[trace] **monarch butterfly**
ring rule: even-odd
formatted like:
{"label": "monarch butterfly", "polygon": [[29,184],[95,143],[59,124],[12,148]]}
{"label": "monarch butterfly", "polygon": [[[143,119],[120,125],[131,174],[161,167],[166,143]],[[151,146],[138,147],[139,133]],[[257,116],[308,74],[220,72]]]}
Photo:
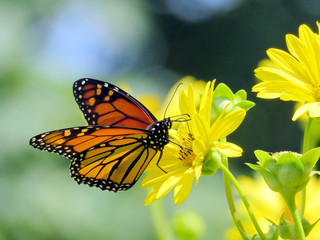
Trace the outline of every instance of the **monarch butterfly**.
{"label": "monarch butterfly", "polygon": [[157,165],[161,158],[164,146],[169,143],[169,129],[171,128],[173,120],[169,118],[159,121],[156,118],[145,106],[133,97],[118,87],[109,83],[97,80],[87,78],[77,80],[73,85],[73,92],[76,100],[89,126],[85,126],[69,128],[46,132],[38,135],[30,139],[30,145],[37,149],[54,152],[66,157],[71,160],[70,169],[71,176],[80,184],[81,183],[107,190],[116,192],[122,190],[126,190],[132,187],[137,181],[155,155],[160,152]]}

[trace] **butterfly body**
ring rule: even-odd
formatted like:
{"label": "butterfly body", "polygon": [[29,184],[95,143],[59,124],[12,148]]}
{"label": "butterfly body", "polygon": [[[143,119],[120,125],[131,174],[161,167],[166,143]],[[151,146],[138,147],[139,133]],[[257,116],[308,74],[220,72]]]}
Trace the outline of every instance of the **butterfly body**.
{"label": "butterfly body", "polygon": [[158,153],[158,161],[160,160],[164,146],[169,143],[169,130],[172,124],[170,118],[166,118],[159,122],[148,109],[137,100],[121,89],[111,84],[92,79],[80,79],[74,83],[73,90],[76,100],[87,121],[90,126],[84,126],[57,130],[40,134],[30,139],[30,145],[40,150],[44,150],[57,153],[70,159],[71,160],[70,169],[71,175],[79,184],[82,183],[92,186],[98,187],[102,189],[116,192],[122,190],[126,190],[132,187],[140,177],[148,165],[155,157]]}

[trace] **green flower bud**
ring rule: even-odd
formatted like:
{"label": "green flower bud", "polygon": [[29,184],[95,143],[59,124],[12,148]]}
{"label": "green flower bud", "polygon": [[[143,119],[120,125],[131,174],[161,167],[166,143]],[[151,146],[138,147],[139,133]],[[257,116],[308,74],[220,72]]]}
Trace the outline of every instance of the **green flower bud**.
{"label": "green flower bud", "polygon": [[212,148],[205,157],[204,162],[202,169],[202,173],[201,174],[205,176],[210,176],[214,174],[219,169],[221,162],[221,156],[217,149],[216,148]]}
{"label": "green flower bud", "polygon": [[215,89],[213,96],[212,112],[211,110],[212,115],[211,117],[213,122],[218,118],[228,104],[230,104],[229,105],[226,110],[226,114],[234,110],[241,108],[247,111],[255,105],[255,103],[246,100],[247,96],[247,94],[245,90],[241,90],[234,94],[233,93],[231,89],[226,85],[222,83],[220,83]]}
{"label": "green flower bud", "polygon": [[204,235],[205,229],[205,223],[204,221],[199,214],[193,211],[182,211],[184,212],[175,213],[173,217],[172,216],[173,228],[175,233],[179,238],[181,240],[193,240],[202,239],[200,238]]}
{"label": "green flower bud", "polygon": [[289,152],[281,152],[270,155],[266,152],[260,150],[256,150],[255,153],[256,156],[259,161],[257,165],[252,164],[248,164],[251,168],[257,171],[264,177],[265,181],[270,188],[274,191],[279,192],[283,195],[284,194],[294,194],[302,190],[307,184],[310,178],[315,172],[312,170],[316,163],[320,155],[320,148],[316,148],[309,151],[302,155],[297,153]]}

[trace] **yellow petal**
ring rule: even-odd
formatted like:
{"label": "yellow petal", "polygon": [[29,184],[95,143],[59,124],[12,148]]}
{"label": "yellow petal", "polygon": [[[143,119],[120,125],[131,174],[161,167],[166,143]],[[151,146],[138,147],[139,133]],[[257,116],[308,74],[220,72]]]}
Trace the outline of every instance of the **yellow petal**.
{"label": "yellow petal", "polygon": [[239,157],[241,156],[243,151],[242,148],[241,148],[235,144],[228,142],[218,142],[214,145],[220,150],[222,154],[228,157]]}
{"label": "yellow petal", "polygon": [[291,74],[293,76],[303,81],[303,78],[299,78],[299,76],[302,77],[306,75],[306,74],[300,63],[291,55],[283,50],[273,48],[267,50],[267,53],[270,59],[274,63],[281,68],[285,70]]}
{"label": "yellow petal", "polygon": [[166,194],[174,188],[177,183],[182,177],[184,173],[183,171],[180,171],[171,176],[166,180],[162,183],[157,193],[157,199],[159,199],[166,195]]}
{"label": "yellow petal", "polygon": [[317,103],[313,103],[310,107],[309,112],[310,117],[314,118],[319,117],[320,117],[320,102],[315,102]]}
{"label": "yellow petal", "polygon": [[152,203],[156,200],[157,200],[156,197],[156,193],[157,193],[160,186],[155,186],[155,187],[151,189],[151,190],[147,196],[144,202],[145,207],[146,206]]}
{"label": "yellow petal", "polygon": [[190,170],[191,171],[186,172],[181,179],[177,185],[174,191],[174,201],[176,205],[179,205],[185,201],[189,195],[192,187],[194,176],[194,172]]}
{"label": "yellow petal", "polygon": [[285,91],[281,94],[280,99],[284,101],[293,101],[306,102],[315,101],[315,98],[311,95],[304,91],[294,90],[287,90],[289,91]]}
{"label": "yellow petal", "polygon": [[312,78],[314,84],[319,85],[320,81],[319,82],[320,74],[320,60],[319,62],[320,51],[319,36],[313,33],[311,29],[306,25],[302,25],[299,29],[299,38],[304,42],[305,48],[305,53],[308,65],[308,69],[310,70],[310,75]]}
{"label": "yellow petal", "polygon": [[270,98],[276,98],[281,96],[285,93],[291,93],[294,99],[298,98],[299,99],[303,99],[300,101],[313,101],[315,100],[313,96],[313,89],[307,89],[303,88],[300,86],[290,82],[282,80],[281,81],[276,80],[272,81],[269,81],[261,82],[255,85],[252,89],[253,92],[260,92],[256,95],[262,98],[266,98],[268,97],[263,97],[262,94],[270,94]]}
{"label": "yellow petal", "polygon": [[194,95],[193,86],[190,82],[187,94],[184,90],[180,92],[179,99],[180,110],[181,114],[186,114],[186,113],[192,116],[194,115],[196,110],[195,105],[195,100]]}
{"label": "yellow petal", "polygon": [[313,103],[308,103],[306,104],[305,104],[298,108],[295,112],[292,118],[293,122],[294,121],[300,117],[302,115],[308,111]]}
{"label": "yellow petal", "polygon": [[225,137],[237,129],[242,122],[247,112],[243,109],[238,109],[229,113],[221,118],[219,117],[214,123],[211,128],[210,135],[211,136],[210,140],[211,142],[215,142],[220,139]]}
{"label": "yellow petal", "polygon": [[[178,175],[179,175],[180,172],[186,170],[179,167],[183,166],[182,167],[184,166],[180,164],[179,166],[177,163],[176,168],[176,169],[169,171],[166,173],[161,170],[153,171],[146,176],[143,180],[140,187],[145,188],[151,187],[156,184],[167,181],[167,179],[173,176]],[[168,170],[167,168],[166,170]]]}
{"label": "yellow petal", "polygon": [[194,122],[197,128],[197,133],[199,133],[195,136],[201,136],[205,145],[206,144],[209,142],[210,126],[209,122],[203,116],[199,114],[196,114],[194,117]]}
{"label": "yellow petal", "polygon": [[308,83],[304,83],[306,82],[300,80],[301,76],[297,76],[296,74],[292,74],[281,69],[269,67],[261,67],[255,70],[255,76],[261,80],[264,81],[270,81],[271,84],[275,81],[286,81],[289,86],[292,86],[301,87],[302,89],[309,90],[309,88]]}
{"label": "yellow petal", "polygon": [[199,153],[201,154],[198,154],[196,158],[193,162],[193,164],[195,175],[196,181],[195,185],[197,185],[202,172],[203,163],[204,161],[204,156],[203,158],[204,154],[203,153]]}
{"label": "yellow petal", "polygon": [[267,91],[259,91],[261,92],[257,93],[257,97],[265,99],[271,99],[278,98],[280,97],[282,93],[270,93]]}
{"label": "yellow petal", "polygon": [[194,153],[195,154],[197,155],[201,153],[205,153],[207,150],[206,145],[205,147],[203,139],[201,135],[200,135],[195,138],[195,139],[192,143],[192,149]]}
{"label": "yellow petal", "polygon": [[288,34],[286,37],[287,42],[287,46],[291,54],[295,56],[301,64],[302,62],[305,67],[307,75],[307,79],[304,81],[309,81],[310,84],[316,84],[316,82],[314,78],[315,76],[313,73],[315,65],[313,59],[314,57],[310,54],[312,54],[312,50],[311,46],[305,46],[305,44],[298,38],[292,35]]}
{"label": "yellow petal", "polygon": [[210,122],[210,114],[211,110],[212,102],[214,87],[215,80],[213,80],[212,83],[210,82],[207,83],[205,90],[202,96],[199,108],[199,111],[200,115],[201,115]]}

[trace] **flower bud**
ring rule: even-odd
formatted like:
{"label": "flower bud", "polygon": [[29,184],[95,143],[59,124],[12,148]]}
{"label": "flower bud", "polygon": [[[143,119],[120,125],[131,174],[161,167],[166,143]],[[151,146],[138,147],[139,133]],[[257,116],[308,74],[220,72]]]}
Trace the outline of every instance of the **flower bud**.
{"label": "flower bud", "polygon": [[177,213],[175,213],[172,219],[174,232],[181,240],[195,240],[200,239],[203,235],[205,231],[205,223],[204,221],[199,214],[193,211],[188,211],[187,210]]}
{"label": "flower bud", "polygon": [[259,161],[257,165],[252,164],[248,164],[251,168],[257,171],[264,177],[265,181],[270,188],[274,191],[279,192],[283,195],[284,194],[294,194],[302,190],[307,184],[310,178],[315,172],[312,170],[318,159],[320,155],[320,148],[316,148],[309,151],[302,155],[297,153],[291,152],[281,152],[270,155],[266,152],[260,150],[256,150],[255,153],[256,156]]}
{"label": "flower bud", "polygon": [[202,173],[201,174],[205,176],[210,176],[212,175],[218,170],[221,163],[221,156],[217,149],[216,148],[212,148],[205,157],[204,162],[202,169]]}
{"label": "flower bud", "polygon": [[212,120],[215,121],[225,109],[227,105],[226,114],[240,108],[245,110],[247,111],[255,105],[253,102],[246,100],[247,96],[247,94],[245,90],[241,90],[233,94],[232,90],[226,85],[222,83],[220,83],[215,89],[213,96],[212,113]]}

